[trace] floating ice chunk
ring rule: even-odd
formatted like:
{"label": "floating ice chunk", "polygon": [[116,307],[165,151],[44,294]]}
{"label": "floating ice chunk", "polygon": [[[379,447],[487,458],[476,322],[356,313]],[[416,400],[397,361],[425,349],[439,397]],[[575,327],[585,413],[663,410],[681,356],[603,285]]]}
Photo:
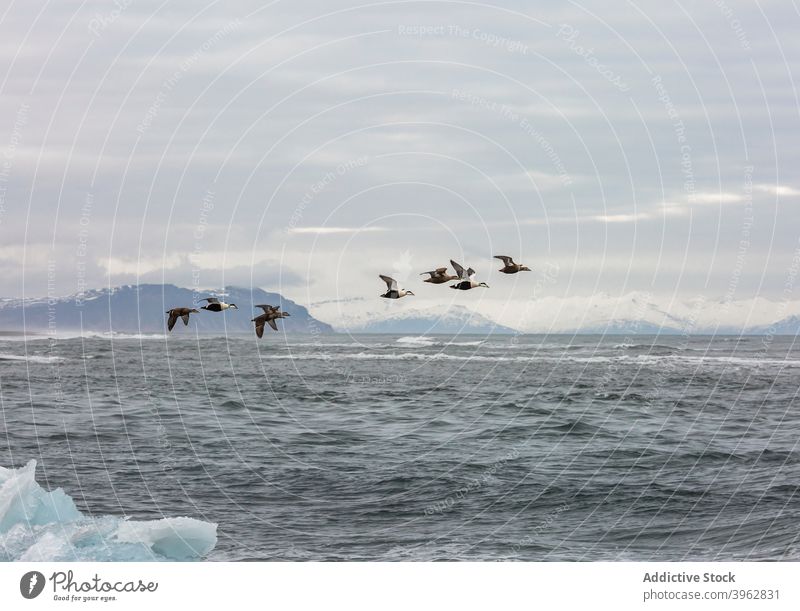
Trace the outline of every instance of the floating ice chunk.
{"label": "floating ice chunk", "polygon": [[116,540],[123,542],[144,544],[156,552],[168,558],[181,560],[205,555],[213,549],[217,542],[216,525],[187,517],[174,517],[151,521],[125,521],[120,524],[115,534]]}
{"label": "floating ice chunk", "polygon": [[60,489],[50,492],[45,491],[35,482],[35,473],[36,461],[30,460],[26,466],[19,469],[7,469],[0,466],[0,533],[7,532],[13,524],[22,523],[31,526],[43,525],[54,522],[70,521],[78,519],[81,515],[71,498]]}
{"label": "floating ice chunk", "polygon": [[46,491],[35,481],[36,461],[31,460],[25,467],[17,469],[0,468],[0,560],[49,561],[75,560],[86,561],[107,561],[186,560],[201,557],[213,549],[217,541],[217,525],[186,517],[167,518],[151,521],[123,520],[113,516],[87,517],[80,513],[71,497],[62,490]]}

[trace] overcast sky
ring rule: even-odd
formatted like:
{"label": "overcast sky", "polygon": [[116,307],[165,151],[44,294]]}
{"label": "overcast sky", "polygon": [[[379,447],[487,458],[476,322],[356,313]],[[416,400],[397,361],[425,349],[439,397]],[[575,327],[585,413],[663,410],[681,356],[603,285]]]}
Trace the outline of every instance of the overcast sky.
{"label": "overcast sky", "polygon": [[[444,301],[455,298],[442,287],[419,287],[419,273],[455,259],[474,267],[493,287],[480,298],[522,302],[534,296],[567,298],[646,291],[661,299],[793,299],[793,258],[800,243],[800,122],[797,87],[799,11],[795,1],[621,2],[349,2],[345,1],[155,2],[136,0],[49,3],[26,0],[0,6],[0,163],[0,268],[3,296],[67,294],[89,287],[165,281],[187,286],[257,285],[306,303],[353,297],[374,298],[383,288],[376,274],[390,273]],[[499,278],[493,254],[508,254],[538,269],[533,275]]]}

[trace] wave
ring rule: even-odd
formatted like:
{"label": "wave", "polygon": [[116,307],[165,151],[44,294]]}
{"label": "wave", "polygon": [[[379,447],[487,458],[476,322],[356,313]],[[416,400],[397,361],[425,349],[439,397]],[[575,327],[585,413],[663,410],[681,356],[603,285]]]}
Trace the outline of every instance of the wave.
{"label": "wave", "polygon": [[800,360],[752,358],[662,355],[604,356],[545,356],[537,354],[510,356],[483,354],[458,355],[441,352],[432,353],[412,352],[390,353],[366,352],[329,354],[314,352],[315,353],[262,354],[262,360],[320,360],[324,361],[341,360],[374,360],[378,361],[429,360],[454,361],[533,363],[542,362],[570,363],[587,364],[624,363],[634,366],[662,366],[666,363],[674,363],[686,367],[717,367],[736,366],[756,368],[762,366],[800,367]]}
{"label": "wave", "polygon": [[110,332],[112,333],[102,332],[104,333],[87,333],[75,336],[76,338],[93,339],[133,340],[162,340],[168,336],[163,333],[144,333],[140,334],[132,333]]}
{"label": "wave", "polygon": [[16,469],[0,468],[0,561],[124,561],[189,560],[204,556],[213,549],[217,541],[217,525],[186,517],[174,517],[148,521],[137,521],[108,516],[95,517],[83,515],[77,508],[72,498],[61,489],[46,491],[35,480],[36,461],[31,459],[26,466]]}
{"label": "wave", "polygon": [[451,346],[462,346],[466,347],[475,346],[479,346],[485,343],[485,340],[455,341],[441,341],[425,336],[407,336],[396,339],[397,344],[420,347]]}
{"label": "wave", "polygon": [[620,343],[613,346],[614,349],[618,349],[627,350],[631,349],[654,350],[658,349],[665,350],[682,350],[686,348],[674,345],[669,345],[653,343]]}
{"label": "wave", "polygon": [[406,336],[397,339],[396,343],[404,345],[420,346],[429,347],[435,346],[438,342],[428,337],[422,336]]}
{"label": "wave", "polygon": [[65,358],[57,356],[24,355],[0,354],[0,361],[13,361],[33,363],[46,364],[67,360]]}

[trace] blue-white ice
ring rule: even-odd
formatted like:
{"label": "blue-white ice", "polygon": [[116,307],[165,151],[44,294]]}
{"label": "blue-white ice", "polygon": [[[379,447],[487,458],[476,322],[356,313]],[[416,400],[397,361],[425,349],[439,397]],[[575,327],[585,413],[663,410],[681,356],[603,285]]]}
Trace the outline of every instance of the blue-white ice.
{"label": "blue-white ice", "polygon": [[46,491],[35,480],[36,461],[31,460],[26,466],[18,469],[0,468],[0,560],[39,561],[119,561],[188,560],[202,557],[213,549],[217,540],[217,525],[186,517],[178,517],[149,521],[132,521],[111,516],[85,517],[76,507],[71,497],[62,490]]}

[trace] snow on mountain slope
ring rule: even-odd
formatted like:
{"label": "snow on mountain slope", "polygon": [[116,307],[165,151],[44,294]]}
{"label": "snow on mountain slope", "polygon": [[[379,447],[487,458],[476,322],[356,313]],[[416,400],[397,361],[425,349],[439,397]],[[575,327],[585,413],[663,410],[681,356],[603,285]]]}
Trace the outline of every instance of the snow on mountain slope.
{"label": "snow on mountain slope", "polygon": [[740,301],[698,298],[686,300],[659,298],[645,292],[632,292],[624,295],[614,296],[602,293],[586,297],[545,297],[528,301],[494,299],[483,294],[471,303],[444,303],[411,297],[395,301],[363,299],[335,300],[312,304],[309,308],[313,315],[330,323],[338,330],[385,332],[424,332],[426,328],[435,329],[428,332],[467,332],[472,324],[483,332],[496,324],[498,331],[536,333],[655,333],[659,331],[679,334],[764,332],[777,321],[787,321],[779,327],[784,332],[796,328],[792,316],[800,316],[800,302],[776,302],[759,297]]}

